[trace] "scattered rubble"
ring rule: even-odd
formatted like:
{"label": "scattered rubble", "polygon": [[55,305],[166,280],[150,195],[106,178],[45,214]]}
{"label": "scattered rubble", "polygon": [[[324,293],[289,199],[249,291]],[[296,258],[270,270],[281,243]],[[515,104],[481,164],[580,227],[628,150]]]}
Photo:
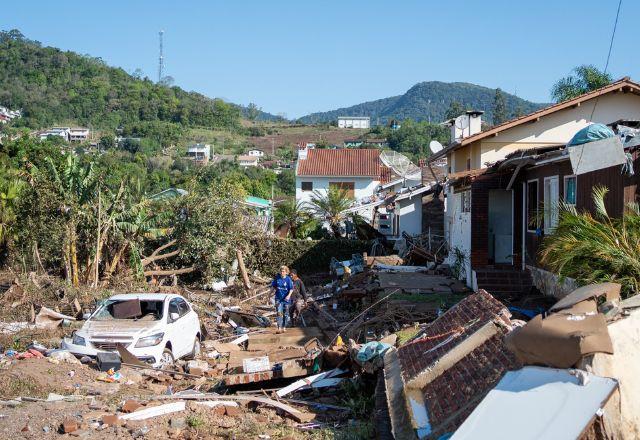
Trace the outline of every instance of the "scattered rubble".
{"label": "scattered rubble", "polygon": [[[635,352],[640,300],[620,301],[618,284],[610,283],[582,288],[550,307],[521,297],[520,303],[503,304],[486,291],[472,292],[450,275],[447,267],[435,260],[417,266],[411,256],[371,257],[365,254],[345,262],[334,262],[322,284],[308,286],[309,297],[302,312],[300,326],[277,333],[269,281],[247,273],[247,279],[215,291],[191,290],[177,286],[172,288],[188,299],[200,317],[203,337],[197,357],[154,368],[120,345],[106,356],[79,360],[68,351],[59,349],[61,338],[82,325],[83,314],[93,311],[88,301],[70,301],[70,309],[39,306],[33,319],[0,325],[16,343],[6,344],[0,358],[1,409],[0,437],[36,432],[44,438],[67,436],[111,438],[189,438],[251,432],[250,436],[304,438],[310,431],[355,429],[369,437],[374,429],[371,414],[375,411],[375,428],[381,436],[385,431],[396,438],[472,438],[476,428],[501,434],[482,414],[511,414],[503,432],[520,421],[544,426],[548,433],[563,432],[539,410],[537,419],[527,417],[526,410],[543,404],[532,389],[571,396],[567,404],[558,404],[553,411],[559,414],[576,414],[566,432],[605,433],[638,433],[635,365],[629,363],[624,353]],[[512,403],[500,393],[518,390],[522,391]],[[52,324],[38,329],[36,316],[46,316]],[[526,320],[513,319],[512,312]],[[414,241],[411,249],[421,249]]]}

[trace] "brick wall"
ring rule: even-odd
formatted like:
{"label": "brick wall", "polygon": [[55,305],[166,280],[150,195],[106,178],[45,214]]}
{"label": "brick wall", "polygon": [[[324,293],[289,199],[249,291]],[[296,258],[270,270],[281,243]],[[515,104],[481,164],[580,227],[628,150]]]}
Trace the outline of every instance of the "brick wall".
{"label": "brick wall", "polygon": [[[471,187],[472,194],[471,199],[471,264],[473,268],[490,265],[488,236],[489,226],[489,191],[496,189],[506,189],[511,176],[511,172],[488,174],[479,176],[472,182]],[[518,267],[521,262],[520,240],[521,232],[521,189],[517,185],[513,185],[514,196],[513,201],[513,210],[514,216],[512,233],[514,238],[513,255],[514,266]]]}

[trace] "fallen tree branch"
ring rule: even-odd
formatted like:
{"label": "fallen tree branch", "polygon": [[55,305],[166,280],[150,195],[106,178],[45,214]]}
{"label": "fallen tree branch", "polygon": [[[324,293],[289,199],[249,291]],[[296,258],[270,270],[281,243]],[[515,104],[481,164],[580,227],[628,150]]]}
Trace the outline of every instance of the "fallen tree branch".
{"label": "fallen tree branch", "polygon": [[164,259],[172,257],[177,255],[182,251],[178,250],[177,250],[163,254],[155,254],[155,250],[154,252],[151,256],[143,258],[141,261],[141,263],[143,267],[148,265],[155,261]]}
{"label": "fallen tree branch", "polygon": [[176,241],[178,240],[174,239],[166,243],[167,244],[162,245],[153,251],[151,255],[147,258],[153,257],[157,255],[164,250],[172,246],[178,242]]}
{"label": "fallen tree branch", "polygon": [[195,267],[184,268],[171,270],[152,270],[144,272],[144,276],[164,276],[177,275],[189,273],[195,271]]}

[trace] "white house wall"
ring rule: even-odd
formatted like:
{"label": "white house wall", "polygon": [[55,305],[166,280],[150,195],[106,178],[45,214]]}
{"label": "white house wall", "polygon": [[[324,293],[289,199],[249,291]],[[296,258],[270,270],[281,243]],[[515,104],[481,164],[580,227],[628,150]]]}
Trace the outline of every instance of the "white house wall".
{"label": "white house wall", "polygon": [[455,193],[449,188],[447,193],[445,215],[444,214],[445,224],[445,231],[448,231],[449,254],[448,259],[448,263],[452,266],[455,262],[455,256],[454,249],[458,248],[465,254],[465,267],[466,281],[468,286],[472,286],[472,277],[470,256],[471,252],[471,212],[461,212],[461,193]]}
{"label": "white house wall", "polygon": [[400,217],[399,220],[399,234],[405,232],[410,235],[417,235],[422,233],[422,194],[418,194],[410,199],[406,199],[399,201],[396,210]]}
{"label": "white house wall", "polygon": [[[354,183],[354,196],[356,200],[373,195],[376,189],[380,184],[379,180],[374,180],[370,177],[355,177],[339,176],[335,177],[319,176],[296,176],[296,200],[303,203],[309,202],[313,194],[316,190],[322,195],[327,195],[330,182],[341,182]],[[313,191],[302,191],[301,182],[312,182],[313,186]]]}
{"label": "white house wall", "polygon": [[[595,104],[595,99],[583,103],[578,107],[563,110],[541,117],[538,122],[526,123],[501,132],[496,136],[492,136],[481,140],[480,157],[479,164],[472,159],[472,168],[485,168],[487,163],[491,163],[504,159],[506,155],[519,149],[566,144],[579,130],[591,124],[591,113]],[[633,94],[612,93],[600,96],[592,121],[596,123],[608,124],[623,119],[640,120],[640,96]]]}

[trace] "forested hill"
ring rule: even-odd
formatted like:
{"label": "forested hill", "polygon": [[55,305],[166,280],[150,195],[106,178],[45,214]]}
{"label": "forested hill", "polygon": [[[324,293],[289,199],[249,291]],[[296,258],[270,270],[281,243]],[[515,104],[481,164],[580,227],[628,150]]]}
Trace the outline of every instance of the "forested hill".
{"label": "forested hill", "polygon": [[[416,84],[403,95],[385,98],[331,111],[315,113],[300,118],[300,122],[307,123],[331,122],[336,120],[338,116],[370,116],[374,125],[379,120],[382,124],[393,118],[403,120],[409,118],[420,121],[431,119],[432,122],[440,122],[446,119],[445,115],[452,102],[458,102],[463,108],[486,111],[483,118],[489,122],[493,120],[492,108],[496,90],[474,84],[457,82],[451,83],[433,81]],[[529,113],[538,109],[545,105],[531,102],[502,91],[506,105],[506,116],[510,117]]]}
{"label": "forested hill", "polygon": [[[0,32],[0,105],[15,109],[23,109],[23,118],[17,123],[33,128],[40,128],[69,121],[98,128],[111,128],[143,122],[164,122],[192,126],[231,128],[239,126],[241,115],[247,109],[218,99],[211,99],[195,92],[188,92],[178,87],[170,87],[157,84],[146,78],[133,77],[122,69],[108,66],[100,59],[50,47],[43,47],[39,42],[28,40],[17,30]],[[259,112],[257,119],[270,119],[273,115]]]}

